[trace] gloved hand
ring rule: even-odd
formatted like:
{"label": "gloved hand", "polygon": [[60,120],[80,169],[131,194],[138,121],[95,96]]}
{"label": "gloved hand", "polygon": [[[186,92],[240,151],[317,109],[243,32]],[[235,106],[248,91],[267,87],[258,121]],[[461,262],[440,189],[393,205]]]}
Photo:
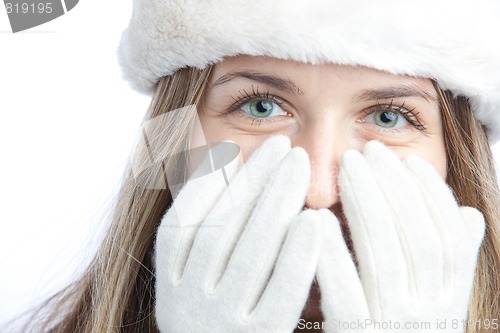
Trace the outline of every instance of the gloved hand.
{"label": "gloved hand", "polygon": [[308,295],[314,276],[321,247],[321,221],[318,213],[311,210],[301,212],[310,181],[310,167],[307,155],[302,148],[291,149],[289,139],[285,137],[274,137],[264,143],[234,177],[235,169],[228,167],[228,178],[232,178],[227,189],[225,182],[212,178],[212,174],[188,181],[161,222],[156,240],[156,321],[161,332],[212,332],[216,333],[245,332],[291,332],[297,324]]}
{"label": "gloved hand", "polygon": [[324,327],[326,332],[464,332],[463,322],[466,318],[478,252],[484,233],[485,224],[481,212],[469,207],[459,207],[451,191],[432,166],[416,156],[409,156],[401,162],[397,156],[379,142],[370,142],[365,147],[363,155],[356,151],[347,151],[343,157],[339,178],[343,208],[354,246],[354,250],[359,273],[343,238],[338,220],[328,211],[321,211],[324,223],[323,249],[319,259],[317,276],[322,296],[322,310],[326,320]]}

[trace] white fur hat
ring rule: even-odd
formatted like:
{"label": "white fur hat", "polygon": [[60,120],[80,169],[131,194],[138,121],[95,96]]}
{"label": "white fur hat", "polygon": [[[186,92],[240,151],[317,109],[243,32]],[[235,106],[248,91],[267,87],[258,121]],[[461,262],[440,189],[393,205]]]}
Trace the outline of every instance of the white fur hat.
{"label": "white fur hat", "polygon": [[160,78],[184,67],[204,68],[227,57],[240,54],[268,56],[317,64],[330,63],[361,65],[393,73],[436,79],[441,88],[469,97],[477,118],[488,127],[492,142],[500,138],[500,0],[233,0],[134,0],[133,15],[128,28],[124,31],[119,49],[119,59],[126,79],[140,92],[151,93]]}

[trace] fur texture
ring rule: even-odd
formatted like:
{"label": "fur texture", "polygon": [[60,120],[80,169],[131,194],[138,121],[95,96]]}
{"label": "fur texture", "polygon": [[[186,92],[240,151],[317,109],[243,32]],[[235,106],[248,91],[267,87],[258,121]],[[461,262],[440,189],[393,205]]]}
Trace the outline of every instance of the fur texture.
{"label": "fur texture", "polygon": [[220,61],[225,57],[241,54],[268,56],[316,64],[329,63],[361,65],[393,73],[436,79],[441,87],[469,97],[477,117],[488,127],[493,142],[500,138],[500,0],[377,0],[271,0],[134,0],[133,15],[128,28],[124,31],[119,49],[119,58],[125,77],[137,91],[150,94],[160,78],[186,66],[201,68]]}

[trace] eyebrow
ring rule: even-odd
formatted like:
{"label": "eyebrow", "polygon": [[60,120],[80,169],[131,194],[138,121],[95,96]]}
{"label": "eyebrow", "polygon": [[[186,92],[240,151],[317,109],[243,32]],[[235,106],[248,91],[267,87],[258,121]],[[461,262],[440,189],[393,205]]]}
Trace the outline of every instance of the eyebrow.
{"label": "eyebrow", "polygon": [[384,100],[405,97],[417,97],[422,98],[426,100],[431,103],[438,103],[437,97],[433,96],[428,92],[417,87],[410,85],[401,85],[403,86],[386,87],[378,89],[370,89],[364,90],[356,94],[353,98],[353,102],[363,101],[378,100]]}
{"label": "eyebrow", "polygon": [[237,71],[233,72],[230,72],[224,75],[219,78],[213,83],[211,85],[212,88],[226,83],[234,79],[239,78],[243,78],[255,81],[272,87],[279,90],[287,92],[293,95],[303,95],[303,93],[299,87],[294,83],[292,81],[281,78],[277,76],[265,74],[260,73],[251,71]]}

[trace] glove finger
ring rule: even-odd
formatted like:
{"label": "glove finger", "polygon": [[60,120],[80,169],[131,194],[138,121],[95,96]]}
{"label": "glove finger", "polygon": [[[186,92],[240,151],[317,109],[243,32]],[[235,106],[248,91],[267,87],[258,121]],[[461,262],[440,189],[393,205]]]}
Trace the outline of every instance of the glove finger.
{"label": "glove finger", "polygon": [[391,299],[398,298],[407,299],[407,269],[400,242],[389,204],[380,190],[364,157],[358,151],[350,150],[344,153],[339,174],[339,181],[343,211],[347,219],[359,267],[360,276],[367,300],[369,300],[370,313],[375,318],[380,318],[381,308],[384,304],[392,304]]}
{"label": "glove finger", "polygon": [[[460,219],[461,215],[458,208],[458,204],[451,189],[442,179],[436,171],[433,166],[426,161],[414,156],[408,156],[404,161],[408,168],[414,175],[421,187],[425,189],[427,193],[433,195],[427,195],[423,198],[433,198],[436,203],[432,205],[432,208],[439,212],[443,217],[443,219],[450,231],[453,231],[453,235],[459,237],[453,241],[463,242],[463,235],[469,235],[473,244],[477,244],[477,240],[481,240],[484,234],[484,222],[474,227],[474,222],[472,226],[464,220]],[[485,219],[471,217],[473,221],[480,221]],[[458,223],[458,221],[463,221],[463,223]]]}
{"label": "glove finger", "polygon": [[[456,276],[454,290],[466,291],[471,289],[477,263],[480,247],[484,237],[485,231],[485,221],[483,215],[478,210],[471,207],[460,207],[460,213],[467,226],[471,240],[471,247],[463,246],[459,247],[456,252],[456,256],[457,260],[456,265]],[[468,302],[469,293],[462,293],[468,297],[463,300]]]}
{"label": "glove finger", "polygon": [[306,210],[299,215],[291,224],[285,241],[279,255],[271,277],[252,315],[257,323],[261,323],[261,327],[272,327],[281,332],[292,332],[296,326],[307,299],[314,276],[321,247],[321,223],[318,211]]}
{"label": "glove finger", "polygon": [[422,298],[426,300],[439,294],[442,290],[443,259],[442,255],[443,251],[438,231],[435,225],[435,221],[439,216],[431,215],[422,196],[422,192],[414,178],[395,153],[378,141],[371,141],[365,145],[364,154],[378,185],[386,199],[394,216],[395,224],[408,272],[408,286],[410,297],[414,299]]}
{"label": "glove finger", "polygon": [[475,228],[471,230],[478,230],[479,234],[471,235],[467,221],[463,219],[458,205],[451,190],[448,186],[435,170],[434,167],[427,162],[415,156],[408,156],[404,162],[412,173],[425,194],[423,196],[434,219],[441,240],[443,251],[443,280],[445,284],[444,290],[447,294],[455,292],[455,287],[463,277],[461,273],[465,267],[469,267],[473,261],[475,266],[478,242],[474,240],[480,239],[480,228]]}
{"label": "glove finger", "polygon": [[[205,174],[204,176],[189,180],[184,187],[179,193],[172,206],[164,216],[157,232],[156,249],[156,259],[157,277],[161,280],[168,279],[171,281],[176,281],[180,278],[192,244],[192,241],[199,225],[208,214],[221,194],[227,186],[227,178],[231,179],[236,174],[241,162],[241,156],[239,155],[224,167],[224,176],[221,170]],[[206,165],[211,158],[211,151],[209,151],[201,165]],[[217,149],[217,143],[212,149]]]}
{"label": "glove finger", "polygon": [[363,321],[370,318],[369,310],[365,297],[363,288],[360,281],[356,267],[343,237],[338,219],[328,210],[324,209],[320,211],[322,220],[322,231],[323,235],[322,248],[317,269],[317,278],[321,293],[321,306],[327,328],[337,322],[356,322],[359,320]]}
{"label": "glove finger", "polygon": [[185,278],[195,285],[203,285],[210,290],[214,288],[220,279],[238,238],[260,194],[281,161],[291,149],[289,138],[282,136],[277,136],[269,139],[255,152],[230,183],[198,231],[192,247],[186,267]]}
{"label": "glove finger", "polygon": [[465,206],[460,208],[460,212],[464,221],[466,222],[468,228],[468,232],[471,236],[472,244],[475,248],[479,249],[483,240],[485,233],[485,220],[483,214],[478,210],[474,208]]}
{"label": "glove finger", "polygon": [[232,295],[236,306],[245,303],[246,307],[253,308],[261,295],[268,281],[285,238],[290,224],[303,208],[310,180],[310,166],[307,154],[302,148],[294,148],[285,158],[261,195],[229,261],[226,272],[221,281],[221,288],[225,290]]}

